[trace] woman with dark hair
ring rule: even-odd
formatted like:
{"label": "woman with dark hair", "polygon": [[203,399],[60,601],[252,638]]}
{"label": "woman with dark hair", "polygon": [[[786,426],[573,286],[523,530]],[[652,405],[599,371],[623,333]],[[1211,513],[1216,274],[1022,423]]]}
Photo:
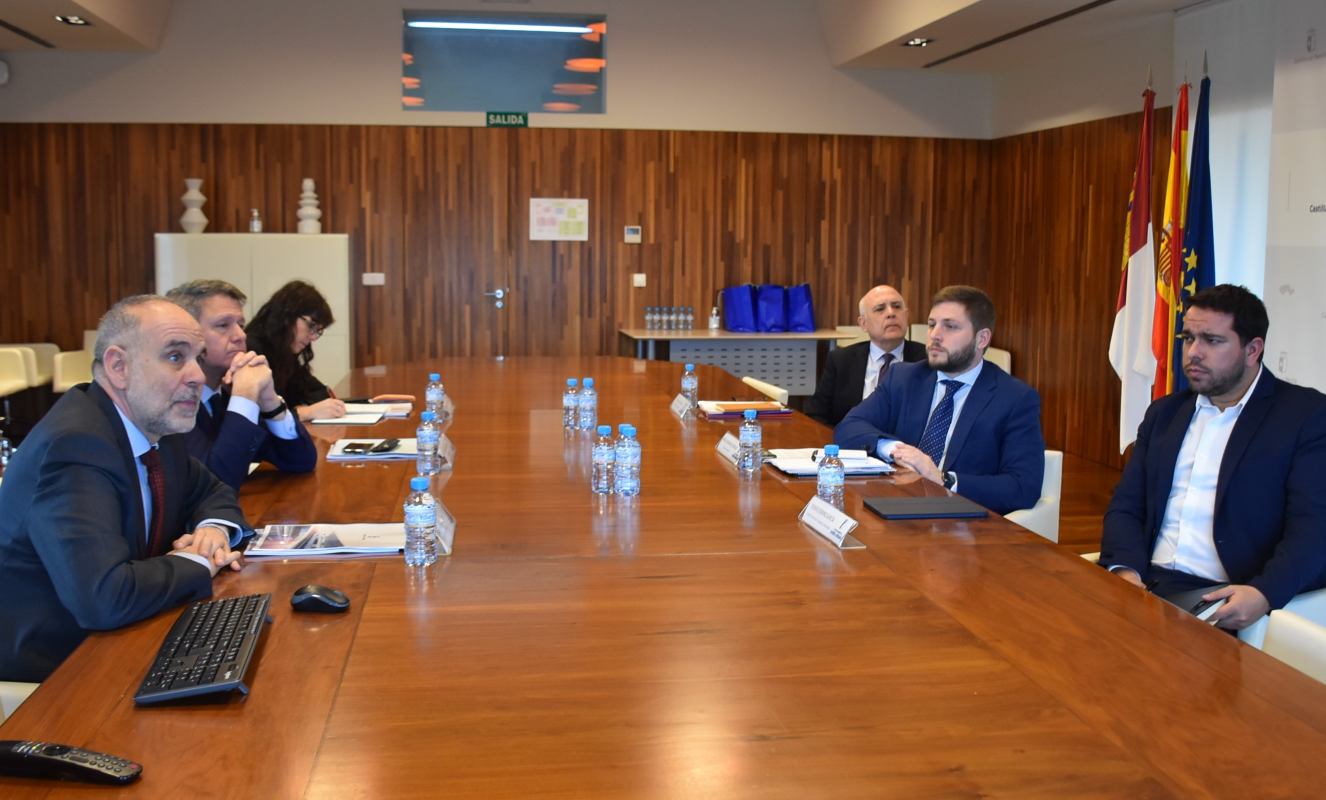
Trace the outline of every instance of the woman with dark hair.
{"label": "woman with dark hair", "polygon": [[275,389],[296,411],[301,421],[339,417],[345,414],[345,403],[333,397],[331,391],[312,374],[309,365],[313,358],[312,345],[334,321],[330,306],[315,287],[305,282],[296,280],[288,283],[273,294],[254,316],[246,328],[249,349],[266,356],[272,372]]}

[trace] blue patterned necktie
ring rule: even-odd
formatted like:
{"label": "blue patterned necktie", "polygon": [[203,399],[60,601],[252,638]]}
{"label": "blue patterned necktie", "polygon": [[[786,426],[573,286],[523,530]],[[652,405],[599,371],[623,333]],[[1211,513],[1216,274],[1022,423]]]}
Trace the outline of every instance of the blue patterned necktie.
{"label": "blue patterned necktie", "polygon": [[945,393],[930,418],[918,446],[932,461],[937,467],[941,467],[941,461],[945,447],[945,443],[954,412],[954,394],[964,384],[957,380],[944,380],[940,382],[945,386]]}

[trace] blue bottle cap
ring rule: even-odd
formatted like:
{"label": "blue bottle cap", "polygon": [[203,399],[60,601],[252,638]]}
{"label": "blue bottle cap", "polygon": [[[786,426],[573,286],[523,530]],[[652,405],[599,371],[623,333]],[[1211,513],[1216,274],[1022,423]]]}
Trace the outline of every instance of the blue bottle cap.
{"label": "blue bottle cap", "polygon": [[607,436],[611,435],[612,430],[610,425],[598,425],[597,428],[597,434],[600,436]]}
{"label": "blue bottle cap", "polygon": [[434,382],[440,381],[440,373],[434,372],[429,374],[429,381]]}
{"label": "blue bottle cap", "polygon": [[426,491],[429,487],[429,478],[422,476],[415,476],[410,479],[409,483],[411,491]]}
{"label": "blue bottle cap", "polygon": [[631,427],[628,423],[620,423],[618,426],[618,430],[619,434],[625,435],[627,429]]}
{"label": "blue bottle cap", "polygon": [[754,409],[746,409],[743,413],[744,419],[748,420],[755,420],[757,417],[757,411]]}
{"label": "blue bottle cap", "polygon": [[825,456],[838,456],[840,451],[839,446],[835,444],[826,444],[823,449]]}
{"label": "blue bottle cap", "polygon": [[583,380],[583,385],[587,388],[592,388],[594,385],[594,381],[592,377],[585,377]]}
{"label": "blue bottle cap", "polygon": [[688,372],[694,371],[695,367],[694,363],[686,363],[685,366],[685,370]]}
{"label": "blue bottle cap", "polygon": [[421,422],[430,422],[436,420],[436,413],[432,411],[423,411],[420,416]]}
{"label": "blue bottle cap", "polygon": [[625,435],[628,437],[635,437],[637,433],[637,429],[632,425],[626,425]]}
{"label": "blue bottle cap", "polygon": [[569,378],[565,381],[568,388],[575,388],[578,384],[578,380],[575,378]]}

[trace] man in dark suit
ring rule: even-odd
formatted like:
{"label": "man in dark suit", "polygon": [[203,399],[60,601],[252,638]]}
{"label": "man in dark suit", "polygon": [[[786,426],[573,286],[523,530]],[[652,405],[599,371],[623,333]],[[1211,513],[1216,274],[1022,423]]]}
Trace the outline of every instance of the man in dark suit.
{"label": "man in dark suit", "polygon": [[948,286],[934,296],[928,322],[927,362],[891,366],[879,388],[845,417],[835,430],[835,441],[845,448],[864,449],[1000,513],[1031,507],[1039,500],[1044,470],[1044,448],[1037,391],[982,358],[991,341],[996,309],[984,292],[970,286]]}
{"label": "man in dark suit", "polygon": [[814,393],[807,401],[805,412],[808,416],[832,427],[840,422],[847,413],[875,390],[880,378],[894,362],[918,362],[926,359],[925,345],[905,340],[909,327],[908,310],[902,297],[892,286],[880,285],[871,289],[860,299],[858,322],[870,340],[831,351]]}
{"label": "man in dark suit", "polygon": [[166,296],[196,317],[202,329],[205,348],[202,364],[205,379],[195,427],[184,435],[190,454],[204,463],[212,472],[238,492],[248,476],[251,462],[267,461],[283,472],[310,473],[317,465],[317,451],[307,431],[274,388],[272,373],[264,357],[247,350],[243,304],[247,297],[234,285],[220,280],[196,280],[174,288]]}
{"label": "man in dark suit", "polygon": [[185,602],[210,596],[213,577],[224,568],[240,569],[239,552],[231,549],[247,529],[233,492],[187,454],[182,439],[167,436],[193,427],[203,375],[197,361],[203,345],[198,323],[178,306],[159,297],[143,295],[121,301],[100,321],[94,360],[94,383],[77,386],[66,393],[25,439],[0,484],[0,652],[0,680],[43,681],[91,631],[119,628]]}
{"label": "man in dark suit", "polygon": [[1269,321],[1262,301],[1241,286],[1218,285],[1191,297],[1183,322],[1183,368],[1190,387],[1153,402],[1140,425],[1135,447],[1105,516],[1099,563],[1132,583],[1162,595],[1229,583],[1203,597],[1228,601],[1210,617],[1230,630],[1242,629],[1305,590],[1326,586],[1326,419],[1326,394],[1279,380],[1261,364]]}

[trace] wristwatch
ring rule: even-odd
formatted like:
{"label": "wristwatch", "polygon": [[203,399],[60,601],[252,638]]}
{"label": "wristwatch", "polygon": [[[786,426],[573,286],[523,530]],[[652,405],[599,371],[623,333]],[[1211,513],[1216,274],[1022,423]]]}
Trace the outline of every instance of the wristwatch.
{"label": "wristwatch", "polygon": [[957,482],[957,477],[955,472],[949,471],[944,473],[942,483],[945,489],[952,490]]}
{"label": "wristwatch", "polygon": [[264,420],[274,419],[282,415],[289,408],[283,398],[277,398],[281,401],[275,408],[270,411],[264,411],[259,414],[260,418]]}

